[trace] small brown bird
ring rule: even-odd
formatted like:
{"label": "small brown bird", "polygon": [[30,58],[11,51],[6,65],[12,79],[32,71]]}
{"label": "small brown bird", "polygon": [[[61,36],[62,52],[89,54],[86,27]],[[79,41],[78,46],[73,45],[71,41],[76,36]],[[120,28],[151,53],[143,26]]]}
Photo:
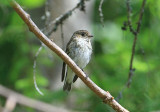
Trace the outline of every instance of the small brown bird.
{"label": "small brown bird", "polygon": [[[67,45],[66,50],[66,52],[75,63],[83,70],[89,62],[91,58],[92,50],[91,42],[90,42],[92,35],[90,35],[88,31],[84,30],[79,30],[75,32],[74,33],[71,38]],[[64,79],[65,80],[64,83],[63,90],[66,91],[70,91],[71,89],[72,82],[73,83],[77,80],[78,76],[67,66],[65,62],[63,62],[62,73],[62,83]]]}

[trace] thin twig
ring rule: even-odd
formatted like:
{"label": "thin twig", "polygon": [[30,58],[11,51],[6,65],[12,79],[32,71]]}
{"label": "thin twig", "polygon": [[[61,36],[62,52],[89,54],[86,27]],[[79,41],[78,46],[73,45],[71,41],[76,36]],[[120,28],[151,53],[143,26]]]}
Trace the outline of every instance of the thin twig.
{"label": "thin twig", "polygon": [[50,25],[51,17],[51,13],[49,7],[49,2],[48,4],[49,0],[46,0],[45,7],[45,12],[44,16],[43,16],[45,21],[45,25],[43,29],[42,30],[44,34],[47,34],[49,29],[48,26]]}
{"label": "thin twig", "polygon": [[136,30],[138,34],[139,33],[142,21],[142,18],[144,13],[144,9],[146,2],[146,0],[143,0],[143,1],[140,12],[139,17],[139,19],[137,23],[138,25]]}
{"label": "thin twig", "polygon": [[51,13],[49,9],[49,5],[48,0],[46,0],[45,5],[45,26],[47,26],[48,25],[50,21]]}
{"label": "thin twig", "polygon": [[47,46],[61,58],[75,73],[95,94],[101,98],[104,102],[105,103],[111,106],[115,111],[120,112],[128,112],[128,110],[127,110],[118,103],[111,94],[107,91],[105,91],[95,84],[89,77],[87,79],[85,73],[81,70],[69,56],[59,47],[53,42],[44,35],[31,19],[29,15],[22,9],[20,5],[13,0],[11,3],[12,6],[19,15],[27,25],[30,31],[34,33],[36,36],[38,38]]}
{"label": "thin twig", "polygon": [[84,12],[86,11],[85,0],[81,0],[80,3],[80,10]]}
{"label": "thin twig", "polygon": [[36,53],[33,66],[33,78],[35,87],[39,94],[44,95],[40,90],[38,87],[37,83],[36,82],[36,62],[38,61],[36,61],[39,54],[43,47],[43,42]]}
{"label": "thin twig", "polygon": [[[36,70],[37,62],[37,58],[41,51],[44,46],[44,45],[42,42],[41,44],[35,55],[33,67],[33,76],[34,84],[36,89],[39,94],[43,95],[43,94],[38,87],[37,83],[36,82]],[[46,0],[45,7],[45,16],[44,14],[45,26],[47,26],[49,24],[50,20],[50,16],[49,5],[48,0]],[[43,32],[46,33],[46,31]]]}
{"label": "thin twig", "polygon": [[126,0],[127,11],[128,23],[128,25],[131,33],[132,32],[135,36],[136,32],[134,29],[133,29],[131,17],[132,15],[132,9],[130,3],[131,1],[130,0]]}
{"label": "thin twig", "polygon": [[[126,89],[127,86],[129,88],[131,84],[133,75],[134,75],[135,68],[133,68],[133,62],[135,54],[135,49],[137,41],[137,37],[140,30],[141,23],[144,11],[144,7],[146,2],[146,0],[143,0],[140,12],[139,17],[137,24],[137,29],[135,30],[133,29],[132,24],[131,15],[131,11],[130,0],[126,0],[126,3],[128,15],[127,18],[128,16],[128,21],[127,25],[126,22],[124,22],[124,27],[121,29],[125,30],[126,28],[125,26],[129,26],[130,32],[132,32],[133,36],[134,34],[134,39],[132,48],[132,52],[130,62],[129,70],[128,79],[126,84],[119,93],[117,99],[116,97],[117,101],[122,98],[124,89]],[[142,52],[144,55],[144,50]]]}
{"label": "thin twig", "polygon": [[126,86],[124,86],[121,90],[116,98],[116,101],[120,102],[119,101],[123,96],[123,92],[126,88]]}
{"label": "thin twig", "polygon": [[139,17],[137,24],[136,32],[133,34],[135,35],[132,48],[131,60],[130,61],[129,74],[128,81],[126,85],[128,86],[126,87],[130,87],[130,86],[132,79],[133,73],[134,75],[135,68],[133,68],[133,62],[135,54],[135,49],[137,40],[137,36],[140,30],[141,23],[144,11],[144,7],[146,2],[146,0],[143,0],[140,12]]}
{"label": "thin twig", "polygon": [[102,9],[102,7],[104,0],[101,0],[99,6],[99,11],[100,21],[103,27],[104,27],[104,19]]}
{"label": "thin twig", "polygon": [[63,23],[61,23],[60,27],[61,31],[61,35],[62,45],[62,49],[65,50],[64,45],[65,47],[64,42],[64,36],[63,27]]}
{"label": "thin twig", "polygon": [[[52,32],[56,31],[58,26],[71,16],[73,11],[74,11],[79,8],[80,8],[81,11],[85,11],[84,10],[82,7],[82,6],[85,7],[83,5],[85,0],[81,0],[78,4],[77,2],[77,5],[73,8],[67,12],[65,14],[61,15],[54,20],[50,22],[50,23],[46,28],[50,27],[51,27],[50,30],[48,31],[46,35],[49,36],[53,33]],[[53,26],[54,24],[54,27],[52,27],[50,26]]]}

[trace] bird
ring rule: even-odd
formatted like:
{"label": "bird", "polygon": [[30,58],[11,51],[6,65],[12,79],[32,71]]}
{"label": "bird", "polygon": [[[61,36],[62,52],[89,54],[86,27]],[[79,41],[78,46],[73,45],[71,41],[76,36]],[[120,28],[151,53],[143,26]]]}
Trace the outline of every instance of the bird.
{"label": "bird", "polygon": [[[74,32],[66,47],[66,51],[65,51],[70,58],[80,67],[82,71],[83,71],[83,70],[89,62],[91,58],[92,50],[91,39],[93,36],[86,30],[79,30]],[[65,62],[63,62],[62,71],[62,77],[61,81],[63,82],[64,80],[64,84],[63,89],[64,91],[68,91],[68,93],[71,89],[72,83],[74,83],[78,78],[78,77]],[[87,78],[87,75],[86,76]]]}

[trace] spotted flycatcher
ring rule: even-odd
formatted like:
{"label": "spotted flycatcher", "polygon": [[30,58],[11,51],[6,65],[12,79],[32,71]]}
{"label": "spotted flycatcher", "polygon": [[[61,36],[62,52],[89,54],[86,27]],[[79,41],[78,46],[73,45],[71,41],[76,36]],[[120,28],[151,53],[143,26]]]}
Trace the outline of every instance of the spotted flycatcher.
{"label": "spotted flycatcher", "polygon": [[[91,41],[90,41],[93,36],[89,34],[89,32],[85,30],[79,30],[75,32],[74,33],[71,38],[67,45],[66,50],[66,52],[75,63],[83,70],[89,62],[91,57],[92,51]],[[78,76],[67,66],[65,62],[63,62],[62,75],[62,82],[64,79],[64,83],[63,90],[65,91],[69,91],[71,90],[71,86],[73,82],[74,83],[77,80]]]}

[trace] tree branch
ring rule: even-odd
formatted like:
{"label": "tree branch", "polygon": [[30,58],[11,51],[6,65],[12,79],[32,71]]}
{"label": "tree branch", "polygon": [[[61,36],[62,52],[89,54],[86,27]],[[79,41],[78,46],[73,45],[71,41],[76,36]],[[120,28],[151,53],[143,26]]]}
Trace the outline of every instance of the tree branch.
{"label": "tree branch", "polygon": [[[52,105],[50,105],[46,103],[36,100],[29,98],[13,91],[9,89],[4,87],[1,85],[0,86],[0,95],[1,95],[7,98],[11,98],[12,102],[13,103],[13,102],[16,103],[26,106],[31,107],[38,110],[45,112],[69,112],[72,110],[69,110],[61,108],[56,107]],[[15,108],[14,107],[15,104],[12,104],[10,105],[14,106],[11,108]],[[7,103],[11,103],[11,102],[9,102]]]}
{"label": "tree branch", "polygon": [[[49,25],[45,27],[44,32],[47,28],[47,31],[50,26],[51,27],[49,31],[48,30],[46,34],[48,36],[49,36],[53,33],[52,32],[56,31],[58,26],[61,24],[72,15],[72,12],[79,8],[80,8],[80,11],[84,11],[85,13],[85,1],[87,0],[80,0],[79,4],[78,2],[77,5],[67,12],[61,15],[54,20],[49,23],[51,24],[47,24]],[[54,26],[54,27],[51,26],[55,25]]]}
{"label": "tree branch", "polygon": [[95,84],[90,78],[86,78],[86,76],[85,74],[75,63],[64,51],[53,42],[44,35],[31,19],[29,15],[22,9],[20,5],[13,0],[11,2],[11,4],[12,6],[19,15],[28,26],[29,30],[35,34],[40,40],[54,52],[69,66],[82,81],[92,90],[95,94],[101,98],[104,102],[105,103],[111,106],[115,111],[120,112],[130,112],[127,110],[118,103],[111,94],[107,91],[105,91]]}
{"label": "tree branch", "polygon": [[131,23],[130,14],[131,16],[130,12],[131,13],[130,9],[132,9],[128,7],[130,7],[129,2],[130,4],[130,0],[127,0],[127,5],[128,9],[127,7],[128,11],[128,24],[130,28],[130,30],[133,34],[135,36],[134,39],[132,49],[131,59],[130,62],[129,73],[128,80],[126,85],[128,86],[126,87],[130,87],[131,81],[132,81],[132,77],[134,74],[135,68],[133,68],[133,62],[135,53],[135,49],[137,40],[137,36],[140,30],[141,23],[144,11],[144,7],[146,2],[146,0],[143,0],[140,12],[139,17],[137,24],[137,26],[136,30],[133,30]]}
{"label": "tree branch", "polygon": [[[142,18],[144,12],[144,8],[146,1],[147,0],[143,0],[140,12],[139,17],[137,24],[137,29],[135,30],[133,29],[131,17],[132,10],[131,9],[130,0],[126,0],[127,13],[127,17],[128,21],[126,22],[125,20],[124,25],[122,28],[122,30],[126,30],[127,25],[128,26],[130,30],[130,32],[134,35],[134,39],[132,47],[132,52],[130,61],[129,70],[128,79],[126,83],[122,89],[119,93],[117,98],[115,99],[118,101],[122,98],[123,92],[127,87],[129,88],[131,84],[133,75],[134,75],[135,68],[133,68],[133,62],[135,54],[135,49],[137,41],[137,37],[139,33],[141,24]],[[142,50],[142,54],[144,55],[144,50]]]}
{"label": "tree branch", "polygon": [[36,80],[36,67],[37,63],[35,62],[37,62],[37,58],[39,54],[42,49],[44,44],[42,42],[41,45],[36,53],[35,57],[34,58],[33,71],[33,75],[34,85],[36,89],[39,94],[43,95],[43,94],[38,87]]}

